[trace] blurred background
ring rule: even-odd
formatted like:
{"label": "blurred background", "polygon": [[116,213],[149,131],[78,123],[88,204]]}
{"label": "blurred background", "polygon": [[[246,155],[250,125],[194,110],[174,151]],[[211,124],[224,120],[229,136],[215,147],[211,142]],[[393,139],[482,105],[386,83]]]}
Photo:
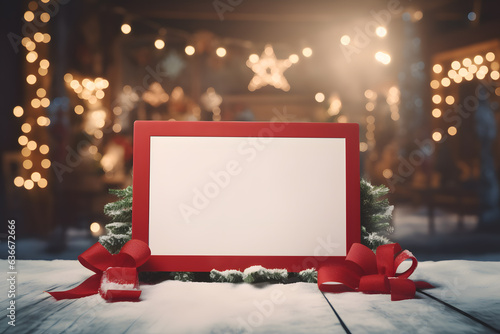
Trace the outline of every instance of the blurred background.
{"label": "blurred background", "polygon": [[390,188],[389,199],[395,205],[392,240],[413,251],[422,260],[463,259],[500,260],[500,138],[498,134],[500,91],[500,2],[493,0],[413,0],[307,1],[285,0],[188,0],[184,1],[78,0],[5,1],[0,13],[2,32],[0,55],[1,156],[0,202],[2,242],[6,239],[7,219],[16,219],[18,258],[36,259],[75,258],[105,232],[104,225],[110,221],[103,213],[103,205],[116,199],[107,190],[132,185],[133,121],[138,120],[235,121],[270,121],[276,110],[285,111],[289,121],[312,122],[354,122],[360,125],[361,176]]}

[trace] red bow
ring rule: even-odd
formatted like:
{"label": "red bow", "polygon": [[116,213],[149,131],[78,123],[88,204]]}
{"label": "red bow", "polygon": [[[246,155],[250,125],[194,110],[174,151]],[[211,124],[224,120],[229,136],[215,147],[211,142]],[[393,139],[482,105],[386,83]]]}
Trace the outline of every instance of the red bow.
{"label": "red bow", "polygon": [[[89,296],[100,292],[103,297],[108,300],[137,300],[142,292],[136,288],[138,284],[136,268],[145,263],[151,254],[149,247],[145,242],[135,239],[127,242],[122,248],[119,254],[112,255],[98,242],[93,245],[78,257],[79,262],[85,267],[96,273],[74,288],[66,291],[48,292],[57,300],[79,298]],[[101,280],[108,282],[121,284],[126,283],[130,283],[134,284],[134,289],[124,290],[109,289],[101,285]]]}
{"label": "red bow", "polygon": [[[414,272],[418,262],[411,252],[407,250],[402,250],[400,245],[396,243],[379,246],[376,251],[376,255],[367,247],[358,243],[354,243],[351,247],[347,255],[343,264],[327,264],[318,268],[318,285],[320,290],[326,292],[335,292],[360,291],[366,293],[376,293],[391,294],[391,300],[395,301],[397,300],[412,299],[415,294],[416,288],[432,288],[433,286],[428,283],[419,281],[415,282],[407,278]],[[412,259],[412,266],[403,273],[395,273],[400,264],[407,259]]]}

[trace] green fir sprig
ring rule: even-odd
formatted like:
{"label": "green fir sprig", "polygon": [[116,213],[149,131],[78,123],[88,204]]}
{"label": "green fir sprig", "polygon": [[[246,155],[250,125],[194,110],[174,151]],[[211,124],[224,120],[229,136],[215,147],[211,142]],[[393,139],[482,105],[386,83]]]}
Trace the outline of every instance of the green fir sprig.
{"label": "green fir sprig", "polygon": [[111,218],[111,222],[106,225],[107,234],[100,237],[99,242],[112,254],[118,253],[124,244],[130,240],[132,235],[132,229],[131,225],[132,221],[132,185],[124,189],[109,189],[110,193],[117,196],[120,200],[109,203],[104,206],[104,213]]}

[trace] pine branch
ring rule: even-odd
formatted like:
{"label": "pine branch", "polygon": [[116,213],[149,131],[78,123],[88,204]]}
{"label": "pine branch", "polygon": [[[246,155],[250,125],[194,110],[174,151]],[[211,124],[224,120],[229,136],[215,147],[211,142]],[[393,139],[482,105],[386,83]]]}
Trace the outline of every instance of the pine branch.
{"label": "pine branch", "polygon": [[117,196],[119,200],[109,203],[104,206],[104,213],[111,218],[111,222],[105,226],[107,231],[107,234],[99,238],[99,242],[112,254],[118,253],[125,243],[131,239],[132,231],[131,225],[132,219],[132,185],[124,189],[109,189],[110,193]]}
{"label": "pine branch", "polygon": [[379,246],[390,242],[391,241],[385,236],[393,231],[390,223],[392,219],[393,206],[390,205],[388,199],[383,197],[388,194],[389,189],[383,185],[378,186],[374,186],[365,179],[361,179],[360,186],[360,201],[361,235],[361,240],[363,244],[374,250]]}

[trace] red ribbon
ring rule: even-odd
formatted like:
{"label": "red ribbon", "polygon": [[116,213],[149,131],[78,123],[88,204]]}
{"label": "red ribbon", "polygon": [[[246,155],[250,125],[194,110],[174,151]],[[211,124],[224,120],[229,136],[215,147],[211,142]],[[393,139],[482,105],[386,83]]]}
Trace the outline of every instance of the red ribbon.
{"label": "red ribbon", "polygon": [[[56,300],[81,298],[98,293],[101,286],[101,280],[103,273],[109,269],[117,269],[114,267],[126,267],[121,271],[127,274],[126,280],[130,280],[130,270],[127,268],[132,268],[135,272],[135,277],[137,277],[136,269],[147,261],[151,253],[148,245],[144,242],[136,239],[132,239],[123,246],[119,254],[113,255],[108,252],[101,244],[97,242],[79,256],[78,259],[81,264],[96,273],[74,288],[66,291],[49,292]],[[136,300],[140,297],[141,290],[107,290],[107,294],[101,294],[106,300]],[[116,273],[116,270],[111,271]],[[129,282],[134,284],[134,281]]]}
{"label": "red ribbon", "polygon": [[[414,282],[408,278],[417,267],[418,262],[411,252],[402,249],[400,245],[396,243],[379,246],[375,254],[367,247],[358,243],[354,243],[351,247],[343,264],[328,264],[321,266],[318,270],[318,286],[321,291],[339,293],[339,292],[358,291],[366,293],[374,293],[391,294],[391,300],[395,301],[414,298],[416,288],[432,288],[433,286],[428,283],[420,281]],[[396,273],[397,269],[401,263],[409,258],[413,262],[408,270],[402,273]]]}

